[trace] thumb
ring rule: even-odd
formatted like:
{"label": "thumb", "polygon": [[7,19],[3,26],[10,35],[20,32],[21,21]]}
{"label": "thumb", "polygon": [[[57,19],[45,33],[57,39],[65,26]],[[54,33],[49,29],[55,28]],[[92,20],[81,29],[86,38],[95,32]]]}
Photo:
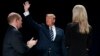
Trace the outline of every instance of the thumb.
{"label": "thumb", "polygon": [[39,40],[34,40],[37,42]]}
{"label": "thumb", "polygon": [[23,3],[23,6],[25,6],[25,3]]}
{"label": "thumb", "polygon": [[33,37],[29,40],[33,40],[35,38]]}

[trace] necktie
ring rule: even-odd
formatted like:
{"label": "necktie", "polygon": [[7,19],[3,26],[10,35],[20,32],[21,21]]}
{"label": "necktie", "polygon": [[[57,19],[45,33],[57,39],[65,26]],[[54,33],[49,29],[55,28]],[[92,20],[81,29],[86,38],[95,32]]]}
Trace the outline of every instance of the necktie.
{"label": "necktie", "polygon": [[51,40],[53,41],[53,36],[54,36],[52,28],[52,26],[49,31],[50,33]]}

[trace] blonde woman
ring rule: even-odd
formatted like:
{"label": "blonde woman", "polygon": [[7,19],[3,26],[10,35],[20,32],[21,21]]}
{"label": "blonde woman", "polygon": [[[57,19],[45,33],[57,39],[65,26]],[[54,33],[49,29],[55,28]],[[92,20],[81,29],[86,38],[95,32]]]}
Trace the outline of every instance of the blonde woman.
{"label": "blonde woman", "polygon": [[69,49],[69,56],[88,56],[88,52],[90,49],[89,48],[90,44],[91,32],[91,27],[88,22],[88,19],[87,12],[84,6],[82,5],[75,5],[72,11],[72,16],[73,14],[72,18],[72,22],[67,25],[66,32],[66,39],[67,37],[66,42],[68,44],[66,44]]}

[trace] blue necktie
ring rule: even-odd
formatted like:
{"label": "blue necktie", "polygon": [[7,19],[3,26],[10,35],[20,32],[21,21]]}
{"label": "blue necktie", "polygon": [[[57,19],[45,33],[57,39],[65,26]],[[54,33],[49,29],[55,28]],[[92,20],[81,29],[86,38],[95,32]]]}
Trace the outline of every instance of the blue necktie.
{"label": "blue necktie", "polygon": [[49,31],[50,33],[51,40],[53,41],[53,36],[54,36],[52,28],[52,26]]}

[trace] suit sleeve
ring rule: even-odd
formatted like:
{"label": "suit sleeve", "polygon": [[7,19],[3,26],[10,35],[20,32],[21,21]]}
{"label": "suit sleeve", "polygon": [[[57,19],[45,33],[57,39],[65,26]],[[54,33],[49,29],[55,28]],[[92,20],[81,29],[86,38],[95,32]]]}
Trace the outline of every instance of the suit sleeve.
{"label": "suit sleeve", "polygon": [[26,53],[28,50],[29,49],[26,45],[21,38],[23,37],[19,34],[15,33],[13,33],[11,37],[12,37],[11,44],[14,50],[19,53],[22,54]]}
{"label": "suit sleeve", "polygon": [[39,24],[33,20],[32,16],[28,13],[30,12],[24,12],[24,15],[26,23],[29,23],[27,24],[33,28],[37,29],[36,30],[40,29],[40,24]]}
{"label": "suit sleeve", "polygon": [[65,46],[65,40],[64,31],[62,31],[62,52],[63,56],[67,56],[67,48]]}

